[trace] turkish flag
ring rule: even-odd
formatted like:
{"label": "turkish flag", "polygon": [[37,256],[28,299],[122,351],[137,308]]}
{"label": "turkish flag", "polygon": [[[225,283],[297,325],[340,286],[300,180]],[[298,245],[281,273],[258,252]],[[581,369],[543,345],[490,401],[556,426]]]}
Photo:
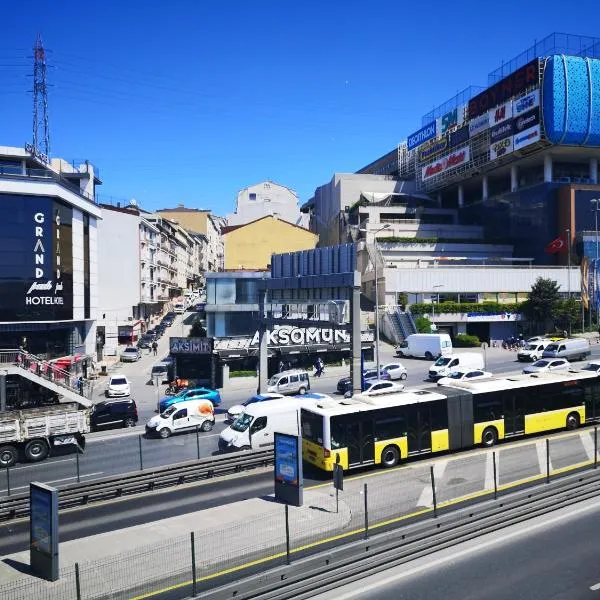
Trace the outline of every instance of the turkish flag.
{"label": "turkish flag", "polygon": [[561,235],[546,246],[545,252],[550,254],[559,253],[563,253],[568,251],[568,242],[566,232],[563,232]]}

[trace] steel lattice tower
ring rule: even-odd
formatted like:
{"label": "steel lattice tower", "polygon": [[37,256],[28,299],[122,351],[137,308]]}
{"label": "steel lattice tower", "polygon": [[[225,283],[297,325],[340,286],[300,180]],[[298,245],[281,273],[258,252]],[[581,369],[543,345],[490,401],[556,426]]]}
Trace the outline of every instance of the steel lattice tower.
{"label": "steel lattice tower", "polygon": [[33,69],[33,146],[35,150],[49,156],[50,142],[48,111],[47,76],[46,53],[39,33],[33,49],[33,56],[34,62]]}

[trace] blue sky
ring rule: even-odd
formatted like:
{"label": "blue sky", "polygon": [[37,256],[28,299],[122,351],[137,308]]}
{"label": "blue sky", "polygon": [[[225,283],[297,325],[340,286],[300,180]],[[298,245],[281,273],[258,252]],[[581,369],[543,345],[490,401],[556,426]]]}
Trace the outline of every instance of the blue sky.
{"label": "blue sky", "polygon": [[52,3],[30,0],[3,11],[0,42],[0,145],[21,145],[31,139],[31,47],[39,31],[49,51],[49,106],[53,156],[79,160],[87,158],[100,168],[102,197],[135,198],[147,210],[183,203],[187,206],[209,208],[222,216],[232,211],[237,190],[267,178],[295,189],[303,203],[336,172],[353,172],[395,147],[399,141],[420,127],[422,115],[470,85],[486,85],[488,73],[555,30],[600,37],[596,20],[585,17],[598,14],[597,0],[577,0],[577,11],[568,10],[569,4],[555,0],[487,3],[479,1],[372,2],[272,1],[215,3],[173,0],[167,3],[108,1],[96,3]]}

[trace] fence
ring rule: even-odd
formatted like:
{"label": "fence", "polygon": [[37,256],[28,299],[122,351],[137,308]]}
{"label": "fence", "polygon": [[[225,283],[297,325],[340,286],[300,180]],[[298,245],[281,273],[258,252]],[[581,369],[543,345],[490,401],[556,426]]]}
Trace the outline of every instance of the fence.
{"label": "fence", "polygon": [[[236,507],[224,505],[185,517],[185,525],[196,530],[170,539],[161,538],[160,527],[150,526],[126,534],[116,534],[109,544],[120,552],[111,556],[63,566],[59,582],[49,583],[28,577],[0,586],[0,596],[5,600],[47,600],[111,598],[115,600],[157,594],[168,587],[171,598],[178,589],[182,598],[218,586],[232,579],[294,561],[301,557],[351,540],[367,538],[387,529],[398,528],[417,519],[433,519],[463,502],[504,502],[511,491],[534,484],[549,485],[568,473],[578,471],[577,481],[585,480],[579,472],[598,467],[598,428],[590,428],[547,439],[531,440],[522,444],[441,457],[431,465],[417,462],[364,479],[360,477],[346,479],[338,507],[330,481],[305,491],[304,507],[285,507],[268,498],[248,500]],[[98,544],[90,544],[84,551],[99,554]],[[205,527],[197,526],[201,518]],[[147,545],[140,545],[140,536]]]}

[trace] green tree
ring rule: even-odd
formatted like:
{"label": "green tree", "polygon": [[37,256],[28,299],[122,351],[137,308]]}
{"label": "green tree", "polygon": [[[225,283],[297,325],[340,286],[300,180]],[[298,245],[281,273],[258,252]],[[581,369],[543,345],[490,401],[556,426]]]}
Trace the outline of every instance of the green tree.
{"label": "green tree", "polygon": [[431,333],[431,329],[432,323],[429,319],[423,316],[420,316],[415,319],[415,325],[417,329],[418,333]]}
{"label": "green tree", "polygon": [[541,328],[546,329],[550,328],[555,315],[555,312],[560,301],[559,288],[559,284],[554,280],[538,277],[532,287],[527,301],[522,306],[522,311],[525,315],[534,325],[536,332]]}
{"label": "green tree", "polygon": [[206,337],[206,329],[204,328],[199,320],[198,320],[196,321],[195,321],[190,329],[190,332],[189,337]]}
{"label": "green tree", "polygon": [[581,327],[581,305],[579,301],[574,298],[570,298],[565,300],[559,301],[554,310],[553,315],[555,325],[561,330],[565,330],[570,332],[573,327],[577,329]]}

